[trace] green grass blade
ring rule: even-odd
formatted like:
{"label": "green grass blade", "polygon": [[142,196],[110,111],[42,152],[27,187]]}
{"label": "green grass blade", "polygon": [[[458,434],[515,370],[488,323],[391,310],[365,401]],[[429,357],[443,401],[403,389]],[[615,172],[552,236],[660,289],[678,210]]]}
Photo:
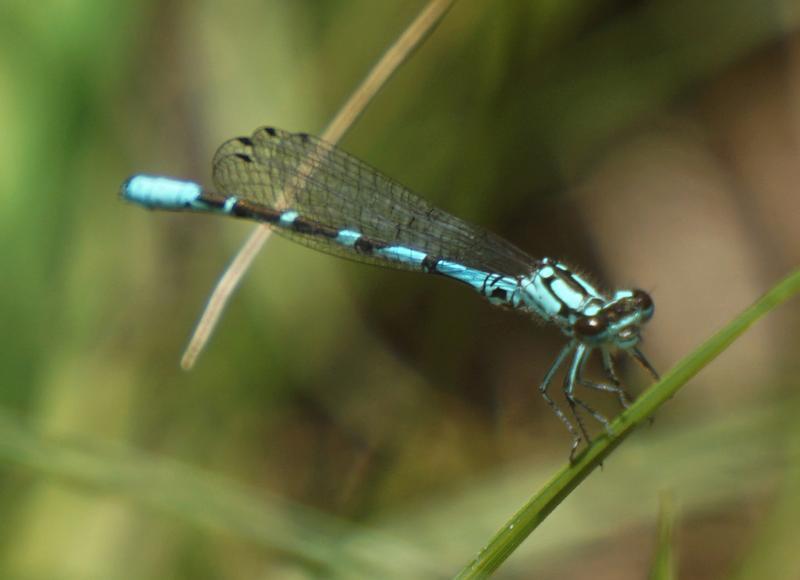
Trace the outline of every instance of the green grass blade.
{"label": "green grass blade", "polygon": [[675,395],[680,388],[722,352],[760,318],[796,294],[800,291],[800,271],[795,271],[780,282],[730,323],[676,365],[657,383],[640,396],[631,407],[617,417],[611,424],[612,435],[606,434],[598,437],[592,444],[573,464],[565,466],[506,523],[480,552],[474,560],[461,570],[456,578],[463,579],[483,578],[495,571],[559,504],[565,498],[639,425],[647,420],[662,405]]}
{"label": "green grass blade", "polygon": [[[0,463],[16,465],[28,469],[38,477],[73,485],[98,495],[107,494],[123,497],[137,504],[175,516],[197,527],[224,533],[249,540],[255,545],[284,555],[288,561],[297,563],[300,569],[312,569],[329,578],[365,578],[432,577],[439,571],[435,563],[417,548],[381,533],[366,529],[264,491],[246,487],[214,474],[167,458],[150,455],[124,446],[100,442],[80,442],[49,438],[37,434],[8,413],[0,411]],[[394,571],[396,562],[403,562],[403,576]],[[358,535],[359,543],[346,541]]]}
{"label": "green grass blade", "polygon": [[662,493],[660,499],[660,507],[658,531],[658,541],[655,555],[649,578],[652,580],[674,580],[675,576],[674,536],[673,532],[675,516],[674,503],[670,493]]}

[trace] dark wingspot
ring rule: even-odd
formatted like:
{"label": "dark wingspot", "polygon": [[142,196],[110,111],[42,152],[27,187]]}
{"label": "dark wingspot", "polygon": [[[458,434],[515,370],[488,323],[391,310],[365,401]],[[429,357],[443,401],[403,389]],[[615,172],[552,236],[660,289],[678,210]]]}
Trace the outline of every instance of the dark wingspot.
{"label": "dark wingspot", "polygon": [[265,127],[264,130],[271,136],[276,136],[276,129],[273,127]]}
{"label": "dark wingspot", "polygon": [[302,132],[295,134],[304,142],[308,142],[310,137],[308,133]]}
{"label": "dark wingspot", "polygon": [[251,139],[247,137],[239,137],[237,140],[242,144],[249,147],[253,146],[253,143]]}
{"label": "dark wingspot", "polygon": [[246,154],[242,153],[235,153],[234,155],[240,159],[248,163],[252,163],[253,161],[252,157]]}

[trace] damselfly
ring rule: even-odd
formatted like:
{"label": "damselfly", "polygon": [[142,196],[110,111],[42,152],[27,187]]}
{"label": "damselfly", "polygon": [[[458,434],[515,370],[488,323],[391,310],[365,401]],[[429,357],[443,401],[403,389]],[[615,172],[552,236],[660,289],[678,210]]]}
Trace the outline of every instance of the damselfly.
{"label": "damselfly", "polygon": [[[657,379],[657,373],[638,348],[641,327],[653,316],[654,304],[646,292],[636,289],[606,294],[562,262],[549,258],[535,259],[502,238],[436,208],[396,182],[336,146],[303,133],[292,133],[268,127],[256,130],[251,137],[232,138],[219,148],[213,160],[213,178],[218,191],[210,191],[193,182],[144,174],[134,175],[123,183],[122,197],[150,208],[218,213],[268,224],[279,234],[316,249],[363,262],[439,275],[465,283],[485,297],[490,303],[534,315],[557,326],[568,339],[539,386],[542,395],[572,435],[571,459],[583,439],[590,440],[578,408],[582,409],[608,429],[609,421],[575,394],[578,386],[613,393],[624,408],[630,401],[615,371],[612,353],[619,350],[629,354]],[[566,363],[563,392],[575,424],[547,393],[556,373]],[[584,366],[593,351],[598,350],[609,382],[595,382],[584,377]]]}

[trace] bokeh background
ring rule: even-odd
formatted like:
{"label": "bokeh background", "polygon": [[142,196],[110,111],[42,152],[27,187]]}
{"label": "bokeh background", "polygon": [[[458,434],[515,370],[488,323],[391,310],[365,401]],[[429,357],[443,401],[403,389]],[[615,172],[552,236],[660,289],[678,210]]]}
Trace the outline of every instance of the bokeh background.
{"label": "bokeh background", "polygon": [[[536,385],[564,341],[557,331],[487,305],[479,296],[452,281],[349,263],[273,238],[243,281],[206,353],[191,373],[179,370],[178,359],[213,284],[253,226],[214,217],[154,213],[123,203],[117,193],[122,179],[135,172],[165,173],[210,184],[210,159],[219,143],[265,124],[318,134],[375,61],[425,4],[421,1],[195,1],[5,0],[0,6],[0,377],[0,577],[25,579],[238,578],[436,578],[452,576],[566,459],[569,436],[540,398]],[[800,47],[798,3],[791,0],[503,1],[462,0],[373,102],[342,146],[451,212],[502,234],[535,256],[562,257],[608,288],[638,286],[651,291],[658,306],[643,348],[663,372],[800,263]],[[575,492],[499,571],[502,578],[642,578],[650,565],[655,544],[659,494],[670,493],[675,502],[679,578],[800,578],[799,307],[791,302],[754,328],[693,381]],[[624,377],[637,393],[650,383],[642,370],[621,360]],[[612,400],[590,397],[607,414],[617,412]]]}

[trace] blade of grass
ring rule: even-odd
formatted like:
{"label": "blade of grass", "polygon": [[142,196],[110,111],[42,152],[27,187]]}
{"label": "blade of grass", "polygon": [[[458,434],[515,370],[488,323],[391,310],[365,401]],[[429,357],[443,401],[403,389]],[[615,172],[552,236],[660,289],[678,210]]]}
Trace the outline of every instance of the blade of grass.
{"label": "blade of grass", "polygon": [[[653,496],[666,487],[680,497],[681,513],[724,513],[759,498],[770,497],[781,481],[788,453],[793,453],[795,463],[800,457],[800,447],[793,451],[786,450],[786,433],[795,422],[800,396],[787,396],[785,383],[781,379],[760,384],[767,395],[738,405],[676,414],[658,421],[655,429],[648,426],[614,453],[613,466],[588,485],[579,487],[550,517],[533,541],[525,542],[500,570],[504,576],[526,578],[549,576],[562,567],[565,554],[591,553],[598,543],[608,543],[611,528],[614,534],[631,534],[652,524],[654,504]],[[530,495],[531,482],[545,482],[561,462],[528,456],[471,480],[463,486],[451,485],[444,496],[433,494],[385,508],[371,523],[387,534],[423,547],[451,571],[464,564],[464,554],[490,537],[506,514]]]}
{"label": "blade of grass", "polygon": [[[403,502],[378,518],[359,524],[346,522],[275,495],[262,487],[254,488],[165,457],[106,442],[43,436],[0,408],[0,461],[4,476],[57,485],[92,500],[110,496],[131,507],[131,511],[143,515],[147,509],[170,515],[188,527],[241,539],[260,550],[281,553],[284,558],[340,578],[441,578],[462,561],[464,551],[486,537],[513,497],[525,497],[525,482],[542,481],[550,470],[537,461],[528,460],[513,469],[493,472],[484,480],[471,482],[462,490],[450,489],[444,497],[431,497]],[[619,451],[614,461],[628,468],[610,471],[590,489],[585,488],[558,512],[562,522],[531,550],[506,563],[504,571],[524,578],[549,567],[566,552],[575,552],[608,536],[606,523],[622,511],[625,519],[615,521],[615,527],[640,528],[651,520],[650,499],[652,491],[667,485],[680,493],[682,509],[688,513],[739,504],[774,487],[783,470],[786,451],[780,444],[793,420],[798,398],[760,401],[733,415],[723,411],[681,425],[678,434],[654,429]],[[792,534],[784,532],[780,551],[793,549]],[[638,473],[634,488],[625,486],[632,469]],[[590,504],[594,511],[588,523],[581,507]],[[796,464],[800,455],[800,447],[794,446],[791,456]],[[737,450],[725,455],[716,451],[726,445]],[[653,454],[647,459],[640,457],[643,445]],[[770,548],[776,548],[775,534],[769,534]],[[779,577],[761,574],[735,577]],[[658,466],[669,465],[668,477]],[[780,515],[789,519],[796,510]]]}
{"label": "blade of grass", "polygon": [[652,580],[673,580],[675,576],[674,545],[674,537],[673,533],[675,516],[673,499],[671,493],[663,492],[660,498],[660,507],[657,544],[657,548],[649,578]]}
{"label": "blade of grass", "polygon": [[[291,561],[302,563],[306,569],[315,569],[324,577],[347,578],[424,578],[440,576],[439,564],[418,547],[388,534],[356,525],[285,499],[261,489],[251,489],[209,472],[167,458],[150,455],[124,446],[97,441],[71,441],[38,435],[9,413],[0,410],[0,462],[25,467],[38,477],[70,484],[97,495],[109,494],[174,516],[199,527],[225,533],[248,540],[255,545],[281,554]],[[357,535],[360,542],[347,541]]]}
{"label": "blade of grass", "polygon": [[[731,580],[744,580],[754,578],[769,578],[773,580],[787,580],[800,578],[800,553],[797,548],[797,539],[800,534],[800,458],[800,427],[794,414],[782,431],[788,449],[781,467],[781,482],[778,495],[771,503],[770,512],[759,525],[758,533],[730,576]],[[787,409],[798,408],[789,402],[783,402]]]}
{"label": "blade of grass", "polygon": [[[452,6],[456,0],[431,0],[416,18],[379,60],[335,116],[321,136],[323,140],[336,144],[355,122],[372,100],[401,65],[430,34]],[[189,341],[180,362],[182,369],[187,370],[192,368],[217,324],[227,303],[255,257],[269,237],[271,230],[264,225],[256,227],[220,278],[212,293]]]}
{"label": "blade of grass", "polygon": [[640,396],[635,403],[611,423],[611,434],[600,435],[572,465],[565,466],[506,523],[470,563],[459,572],[457,579],[483,578],[495,571],[559,504],[639,425],[647,420],[658,408],[675,395],[682,386],[721,353],[759,319],[796,294],[800,291],[800,269],[785,278],[725,327],[677,364],[657,383]]}

